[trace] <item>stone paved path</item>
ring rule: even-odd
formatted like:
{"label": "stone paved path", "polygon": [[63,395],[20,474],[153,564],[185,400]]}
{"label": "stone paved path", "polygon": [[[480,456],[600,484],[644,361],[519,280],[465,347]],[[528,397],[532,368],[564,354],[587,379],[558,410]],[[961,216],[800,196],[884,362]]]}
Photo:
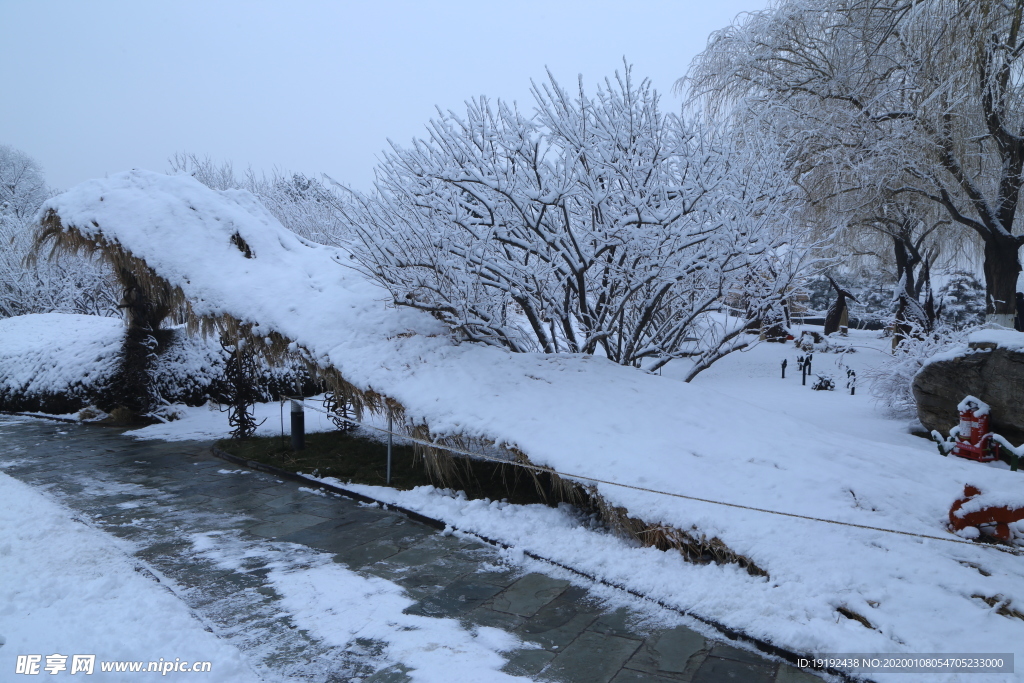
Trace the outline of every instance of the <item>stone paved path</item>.
{"label": "stone paved path", "polygon": [[380,645],[361,641],[342,648],[329,646],[294,625],[265,579],[267,560],[253,557],[243,571],[228,570],[196,553],[191,539],[196,534],[229,532],[242,543],[291,542],[329,554],[352,569],[399,583],[416,602],[407,612],[506,629],[541,647],[511,652],[505,671],[537,679],[573,683],[725,683],[812,683],[821,679],[747,651],[708,639],[683,625],[650,627],[640,625],[649,608],[609,607],[575,584],[543,573],[524,573],[502,563],[496,549],[478,542],[441,534],[398,513],[366,506],[344,498],[318,496],[299,490],[300,485],[262,473],[245,471],[212,456],[207,443],[139,441],[124,437],[115,429],[0,417],[0,468],[9,475],[49,491],[100,528],[133,544],[137,558],[170,585],[208,627],[243,651],[268,680],[351,681],[398,683],[409,680],[401,664],[376,671]]}

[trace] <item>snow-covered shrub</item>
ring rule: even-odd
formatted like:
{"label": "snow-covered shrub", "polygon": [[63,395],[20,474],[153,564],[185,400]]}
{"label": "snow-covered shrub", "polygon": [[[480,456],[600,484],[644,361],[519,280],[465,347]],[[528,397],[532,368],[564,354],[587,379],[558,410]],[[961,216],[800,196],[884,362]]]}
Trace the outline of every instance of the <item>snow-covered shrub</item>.
{"label": "snow-covered shrub", "polygon": [[[770,154],[755,154],[722,131],[698,127],[659,109],[659,98],[648,81],[635,82],[628,69],[590,95],[566,90],[553,80],[534,87],[535,114],[529,117],[507,102],[471,101],[464,116],[446,112],[429,124],[430,138],[388,152],[377,172],[376,191],[368,196],[353,192],[355,203],[342,208],[355,241],[351,249],[367,275],[388,288],[397,304],[431,312],[464,339],[519,351],[596,354],[621,364],[655,369],[677,357],[692,360],[690,378],[736,346],[745,325],[787,297],[804,256],[784,204],[795,191]],[[749,317],[734,318],[720,312],[729,294],[740,296]]]}
{"label": "snow-covered shrub", "polygon": [[151,368],[152,392],[166,403],[182,403],[190,405],[200,405],[208,399],[215,399],[224,394],[224,371],[226,354],[215,340],[187,334],[183,326],[167,330],[171,337],[164,349],[153,361]]}
{"label": "snow-covered shrub", "polygon": [[[84,409],[92,404],[109,409],[118,402],[112,384],[122,361],[125,327],[120,319],[76,314],[46,313],[0,319],[0,410],[41,412],[64,414]],[[230,391],[225,375],[227,354],[216,339],[188,335],[183,326],[158,332],[167,339],[149,367],[148,384],[158,416],[167,419],[174,404],[201,405],[209,400],[228,403]],[[287,361],[275,367],[259,359],[256,365],[255,388],[261,400],[270,400],[280,395],[310,395],[318,391],[306,369],[299,362]]]}
{"label": "snow-covered shrub", "polygon": [[883,362],[864,371],[864,375],[868,380],[872,394],[879,402],[893,413],[902,416],[916,416],[916,402],[912,389],[913,379],[928,360],[937,354],[952,347],[965,345],[970,330],[964,329],[958,330],[945,325],[941,325],[931,332],[913,330],[894,348],[892,356]]}
{"label": "snow-covered shrub", "polygon": [[962,271],[951,274],[946,282],[939,290],[937,297],[938,304],[941,308],[940,318],[950,326],[957,329],[979,325],[984,322],[986,302],[985,285],[975,275]]}
{"label": "snow-covered shrub", "polygon": [[833,377],[829,375],[824,375],[818,374],[816,382],[811,386],[812,390],[821,391],[833,391],[835,388],[835,381]]}
{"label": "snow-covered shrub", "polygon": [[0,318],[0,410],[66,413],[81,409],[104,393],[119,364],[125,325],[119,319],[75,314],[46,313]]}
{"label": "snow-covered shrub", "polygon": [[837,332],[827,336],[812,330],[804,330],[794,340],[794,344],[799,350],[810,353],[832,353],[843,354],[856,352],[856,346]]}
{"label": "snow-covered shrub", "polygon": [[[229,403],[231,391],[226,374],[229,353],[216,338],[189,335],[183,326],[168,329],[172,337],[154,360],[151,369],[151,387],[158,405],[171,404],[200,405],[209,400],[219,403]],[[271,400],[281,395],[309,395],[316,392],[311,376],[301,363],[285,359],[280,365],[269,365],[264,359],[257,357],[255,363],[254,389],[259,400]]]}

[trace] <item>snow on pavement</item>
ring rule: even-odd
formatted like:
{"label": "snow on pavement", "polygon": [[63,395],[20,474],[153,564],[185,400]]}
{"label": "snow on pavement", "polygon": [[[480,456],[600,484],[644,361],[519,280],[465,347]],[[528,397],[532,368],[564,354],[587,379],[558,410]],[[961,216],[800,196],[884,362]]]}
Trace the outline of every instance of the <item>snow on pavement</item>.
{"label": "snow on pavement", "polygon": [[[212,634],[165,585],[146,577],[116,539],[73,519],[73,513],[44,494],[4,473],[0,475],[0,678],[11,681],[20,655],[41,655],[40,672],[46,679],[70,677],[74,655],[95,655],[94,674],[98,681],[138,680],[138,673],[101,673],[101,662],[177,662],[211,662],[209,679],[224,683],[250,683],[261,679],[236,650]],[[44,669],[49,655],[67,656],[66,669],[50,676]],[[159,680],[175,681],[196,680],[193,672],[170,672]]]}
{"label": "snow on pavement", "polygon": [[[94,676],[99,681],[137,680],[138,674],[100,671],[104,662],[141,662],[144,671],[152,661],[211,662],[209,680],[225,683],[295,680],[264,661],[265,649],[246,644],[244,655],[231,643],[247,644],[233,633],[219,640],[201,616],[193,613],[175,591],[174,582],[154,567],[131,556],[136,546],[79,521],[82,516],[41,491],[0,471],[0,682],[16,674],[19,655],[40,655],[38,674],[50,678],[45,668],[48,655],[66,655],[66,669],[55,674],[59,680],[71,675],[73,655],[95,655]],[[146,510],[133,524],[167,535],[162,542],[190,541],[192,551],[181,556],[198,567],[197,559],[210,560],[219,569],[245,573],[257,567],[270,569],[265,583],[276,592],[275,607],[316,640],[351,653],[353,658],[376,669],[400,663],[413,681],[427,683],[471,681],[526,681],[499,671],[508,662],[503,652],[532,647],[503,630],[487,627],[465,628],[457,620],[402,614],[414,601],[394,582],[357,573],[333,561],[333,556],[298,544],[260,540],[235,529],[189,533],[189,516],[175,514],[172,496],[142,486],[84,477],[77,480],[86,496],[133,493],[141,497],[116,504],[119,510]],[[368,656],[356,640],[372,640],[385,648],[381,656]],[[192,671],[160,674],[161,681],[195,680]],[[219,475],[251,475],[252,471],[220,468]],[[18,459],[4,459],[0,468],[18,466]],[[207,615],[210,623],[222,623],[223,615]]]}
{"label": "snow on pavement", "polygon": [[244,570],[245,561],[262,558],[270,569],[267,579],[281,598],[281,606],[289,612],[298,627],[308,630],[329,644],[342,647],[362,638],[385,644],[384,664],[401,663],[414,683],[474,683],[481,681],[500,683],[524,682],[530,679],[509,675],[499,670],[508,662],[501,653],[531,647],[505,630],[485,626],[463,627],[457,619],[430,617],[403,613],[416,602],[398,585],[381,577],[361,575],[332,560],[333,556],[286,543],[264,542],[260,543],[244,542],[232,533],[204,533],[192,535],[193,547],[198,554],[213,561],[222,569]]}

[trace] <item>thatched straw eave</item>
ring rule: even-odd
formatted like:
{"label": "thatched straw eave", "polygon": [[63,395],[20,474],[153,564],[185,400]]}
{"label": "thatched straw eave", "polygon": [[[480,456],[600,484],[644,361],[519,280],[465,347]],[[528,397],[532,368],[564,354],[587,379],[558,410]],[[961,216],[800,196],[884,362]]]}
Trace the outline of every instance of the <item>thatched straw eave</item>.
{"label": "thatched straw eave", "polygon": [[137,326],[150,331],[156,330],[172,312],[185,323],[190,334],[218,337],[231,344],[244,345],[271,364],[280,364],[293,358],[302,362],[311,376],[321,381],[326,389],[348,399],[358,419],[363,419],[367,411],[382,414],[389,414],[400,423],[404,422],[405,410],[400,403],[372,390],[364,390],[347,381],[335,367],[321,365],[299,342],[254,321],[245,321],[229,313],[211,314],[198,314],[181,287],[171,283],[159,274],[144,260],[127,249],[116,239],[108,239],[96,222],[84,229],[64,221],[55,209],[45,211],[39,223],[29,257],[33,262],[43,255],[49,259],[65,255],[76,255],[100,259],[111,267],[122,289],[122,307],[126,310],[128,327]]}
{"label": "thatched straw eave", "polygon": [[[472,452],[490,449],[502,451],[510,469],[524,465],[541,494],[551,502],[566,501],[596,510],[612,530],[635,539],[644,545],[678,550],[691,562],[736,562],[758,576],[765,573],[750,560],[733,552],[717,538],[708,539],[696,530],[686,531],[634,518],[626,509],[608,503],[596,488],[563,477],[545,468],[536,468],[526,453],[513,445],[493,443],[481,437],[458,434],[435,435],[426,424],[412,424],[405,408],[400,402],[371,388],[362,388],[347,380],[336,367],[325,365],[299,341],[267,327],[265,321],[244,320],[228,312],[198,314],[182,287],[167,280],[142,258],[135,255],[116,239],[107,237],[98,223],[82,226],[66,223],[52,207],[43,214],[35,237],[31,260],[44,253],[51,258],[66,254],[98,258],[110,265],[123,289],[123,303],[129,328],[152,332],[172,313],[178,316],[192,334],[217,335],[227,343],[244,346],[273,364],[295,357],[303,362],[312,376],[319,380],[327,390],[348,399],[359,421],[369,412],[391,416],[407,435],[421,442],[415,446],[429,473],[439,481],[455,485],[462,477],[458,460],[448,448]],[[257,258],[250,253],[245,258]]]}
{"label": "thatched straw eave", "polygon": [[108,240],[96,224],[85,231],[74,225],[65,225],[56,210],[50,208],[44,212],[33,240],[33,247],[28,256],[29,262],[34,261],[45,251],[50,259],[63,255],[77,255],[101,260],[110,266],[122,289],[122,299],[120,306],[126,313],[128,326],[138,325],[154,330],[159,328],[161,322],[173,311],[185,311],[191,329],[195,325],[189,304],[182,290],[161,277],[141,259],[135,256],[116,240]]}

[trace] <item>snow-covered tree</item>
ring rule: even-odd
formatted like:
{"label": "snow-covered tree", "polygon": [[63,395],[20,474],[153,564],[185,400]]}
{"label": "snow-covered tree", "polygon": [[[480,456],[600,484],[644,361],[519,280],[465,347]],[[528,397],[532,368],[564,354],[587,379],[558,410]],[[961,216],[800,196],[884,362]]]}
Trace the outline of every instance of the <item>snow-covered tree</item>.
{"label": "snow-covered tree", "polygon": [[82,258],[61,257],[50,260],[25,261],[31,253],[36,213],[49,194],[40,165],[24,153],[7,145],[0,145],[0,317],[56,311],[100,315],[118,315],[117,297],[106,270],[98,264]]}
{"label": "snow-covered tree", "polygon": [[981,324],[984,320],[985,304],[985,288],[983,283],[979,282],[976,276],[968,272],[959,271],[951,274],[939,290],[937,296],[938,305],[942,321],[952,328],[958,330]]}
{"label": "snow-covered tree", "polygon": [[738,110],[752,113],[797,150],[791,168],[813,196],[837,198],[837,202],[874,202],[876,210],[887,204],[925,204],[963,232],[970,233],[983,244],[988,313],[1006,325],[1013,313],[1016,281],[1021,268],[1017,252],[1024,241],[1017,226],[1024,175],[1024,36],[1021,32],[1024,2],[1004,0],[781,0],[764,11],[744,15],[736,24],[713,35],[705,52],[695,62],[686,81],[693,94],[720,113]]}
{"label": "snow-covered tree", "polygon": [[352,193],[353,201],[340,208],[355,239],[351,248],[365,272],[389,289],[397,303],[431,312],[467,339],[520,351],[600,354],[620,364],[655,369],[678,357],[692,360],[691,378],[727,352],[746,344],[740,336],[749,318],[730,317],[722,311],[725,296],[738,297],[751,317],[777,307],[789,293],[806,254],[794,237],[785,199],[794,189],[770,155],[750,153],[733,138],[709,127],[702,129],[660,109],[658,96],[648,81],[636,82],[628,68],[589,96],[581,85],[573,94],[553,80],[533,87],[535,111],[527,116],[513,104],[481,98],[468,103],[466,114],[442,113],[428,125],[429,137],[404,148],[394,145],[377,170],[375,193]]}

